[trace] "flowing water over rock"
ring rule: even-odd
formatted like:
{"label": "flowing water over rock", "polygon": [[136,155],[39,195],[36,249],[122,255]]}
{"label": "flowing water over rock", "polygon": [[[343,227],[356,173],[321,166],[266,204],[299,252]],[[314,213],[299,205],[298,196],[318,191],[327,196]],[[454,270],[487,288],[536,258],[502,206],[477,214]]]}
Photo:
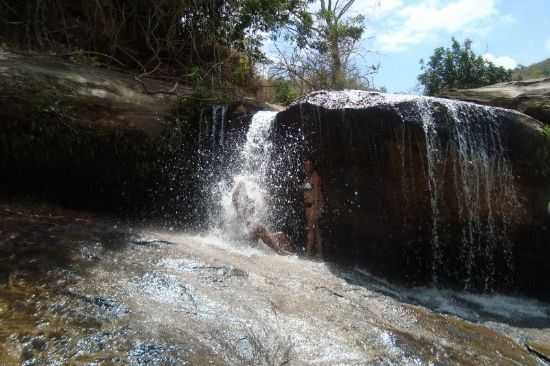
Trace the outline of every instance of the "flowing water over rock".
{"label": "flowing water over rock", "polygon": [[[284,160],[291,173],[276,180],[279,187],[300,186],[300,163],[304,154],[313,156],[322,181],[326,202],[320,225],[328,258],[362,265],[384,275],[413,284],[426,283],[484,292],[525,290],[545,296],[547,285],[540,279],[550,255],[544,243],[549,240],[550,222],[546,209],[550,180],[543,157],[550,152],[550,145],[539,122],[514,111],[436,98],[357,91],[321,92],[306,96],[278,115],[273,134],[275,141],[274,159]],[[286,215],[287,231],[299,231],[300,209],[285,214],[285,206],[280,214]],[[293,198],[299,208],[300,192],[290,192],[276,189],[278,195]],[[296,141],[296,136],[302,136],[302,149],[286,149]]]}
{"label": "flowing water over rock", "polygon": [[227,236],[235,238],[243,235],[246,230],[237,215],[233,201],[233,193],[238,186],[242,193],[239,197],[248,202],[240,202],[241,207],[248,206],[250,213],[249,220],[270,227],[271,221],[270,197],[268,193],[269,175],[269,165],[271,156],[272,144],[269,138],[276,113],[268,111],[259,111],[252,118],[244,142],[236,151],[236,156],[230,164],[221,167],[224,179],[211,185],[211,193],[214,198],[210,212],[211,229],[218,229]]}
{"label": "flowing water over rock", "polygon": [[423,288],[407,289],[394,286],[359,269],[346,269],[294,257],[278,256],[269,251],[210,236],[184,234],[132,227],[95,216],[46,206],[42,208],[3,203],[0,207],[2,240],[3,261],[0,288],[0,364],[5,365],[328,365],[544,365],[542,359],[528,351],[525,344],[544,346],[550,342],[550,309],[548,304],[521,298],[472,294]]}
{"label": "flowing water over rock", "polygon": [[[398,287],[374,275],[360,267],[341,267],[291,256],[276,256],[269,248],[242,240],[230,200],[233,187],[241,181],[253,199],[255,220],[274,228],[286,221],[281,209],[299,215],[291,206],[293,196],[272,194],[293,189],[282,180],[300,181],[299,163],[291,160],[311,143],[307,128],[294,130],[284,146],[275,138],[281,121],[271,113],[256,113],[244,142],[225,171],[204,175],[212,202],[211,227],[219,228],[199,235],[131,225],[107,218],[38,204],[0,203],[0,365],[432,365],[545,365],[550,352],[550,305],[533,299],[421,287]],[[508,227],[520,202],[503,140],[496,128],[499,122],[488,108],[481,124],[462,125],[472,112],[468,106],[438,102],[427,110],[424,99],[396,97],[392,104],[382,103],[392,114],[402,101],[410,103],[376,128],[368,146],[375,160],[386,153],[378,137],[392,126],[401,126],[389,134],[403,144],[394,150],[397,161],[385,168],[396,169],[395,179],[381,180],[386,192],[399,196],[398,214],[406,207],[428,211],[429,237],[420,237],[436,255],[428,256],[430,275],[439,279],[448,260],[448,202],[453,202],[462,225],[456,234],[462,270],[480,271],[482,279],[490,278],[496,270],[490,267],[478,268],[498,252],[506,254]],[[371,197],[354,174],[374,165],[372,160],[348,167],[356,155],[340,161],[337,184],[345,189],[329,199],[346,203],[341,209],[353,240],[359,239],[352,224],[374,225],[355,208],[368,207]],[[199,145],[225,152],[228,140],[221,107],[214,107],[208,130],[202,128]],[[330,125],[321,124],[317,142],[326,143],[329,136],[336,144],[343,129],[350,147],[363,146],[363,135],[374,131],[351,126],[330,131]],[[385,97],[376,96],[366,102],[361,94],[352,94],[346,103],[379,106]],[[429,193],[424,206],[415,206],[414,196],[404,197],[404,191]],[[357,116],[346,110],[345,120],[358,122]],[[441,113],[448,117],[446,128],[441,130]],[[412,165],[416,156],[423,156],[422,165]],[[330,164],[331,156],[320,155]],[[333,154],[342,152],[337,144]]]}
{"label": "flowing water over rock", "polygon": [[[440,273],[445,271],[444,261],[445,251],[440,240],[440,214],[452,197],[456,203],[458,219],[464,224],[460,236],[460,257],[464,264],[465,288],[470,290],[475,270],[483,283],[479,286],[486,291],[492,290],[495,279],[495,259],[497,252],[504,256],[505,271],[511,275],[514,271],[513,244],[508,234],[513,217],[523,215],[510,160],[506,155],[499,126],[498,116],[488,108],[480,108],[474,105],[449,101],[442,102],[451,118],[452,127],[447,138],[450,142],[445,148],[434,121],[432,108],[425,97],[416,102],[420,113],[425,134],[428,183],[432,213],[433,281],[437,285]],[[451,169],[452,182],[455,197],[445,196],[444,187],[448,178],[437,169]],[[444,164],[453,165],[448,168]]]}

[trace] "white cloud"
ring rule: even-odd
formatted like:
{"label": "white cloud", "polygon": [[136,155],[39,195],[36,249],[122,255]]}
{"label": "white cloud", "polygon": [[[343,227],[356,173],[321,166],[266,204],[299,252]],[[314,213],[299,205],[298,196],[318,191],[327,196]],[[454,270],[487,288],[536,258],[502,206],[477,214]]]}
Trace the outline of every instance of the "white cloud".
{"label": "white cloud", "polygon": [[355,3],[352,8],[352,11],[357,14],[362,14],[368,16],[368,17],[379,18],[383,17],[389,14],[395,10],[403,6],[403,0],[360,0]]}
{"label": "white cloud", "polygon": [[545,44],[547,50],[550,50],[550,38],[548,38]]}
{"label": "white cloud", "polygon": [[439,32],[455,33],[464,29],[475,26],[490,17],[498,14],[496,7],[496,0],[453,0],[445,2],[438,0],[421,0],[414,5],[402,6],[396,10],[395,16],[390,18],[390,27],[396,31],[383,32],[376,38],[383,52],[396,52],[423,41],[430,36]]}
{"label": "white cloud", "polygon": [[518,21],[515,17],[510,14],[506,14],[508,15],[503,15],[501,18],[502,21],[507,24],[514,24],[518,23]]}
{"label": "white cloud", "polygon": [[484,59],[488,61],[493,63],[498,66],[501,66],[507,69],[512,69],[516,68],[518,64],[517,63],[514,59],[508,56],[501,56],[499,57],[494,55],[490,53],[485,53],[483,56]]}

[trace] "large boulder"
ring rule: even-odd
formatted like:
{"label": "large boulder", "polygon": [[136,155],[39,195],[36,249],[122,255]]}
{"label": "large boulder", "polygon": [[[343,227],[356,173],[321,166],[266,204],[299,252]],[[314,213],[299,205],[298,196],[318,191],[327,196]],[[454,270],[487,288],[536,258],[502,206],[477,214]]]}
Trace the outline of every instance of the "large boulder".
{"label": "large boulder", "polygon": [[265,107],[253,100],[237,100],[221,104],[212,99],[195,96],[190,88],[141,75],[95,67],[88,64],[76,64],[59,57],[43,55],[25,55],[4,51],[0,47],[0,167],[1,172],[0,194],[32,194],[62,202],[73,207],[100,209],[133,214],[146,218],[158,218],[168,224],[200,224],[206,215],[201,194],[204,183],[201,176],[207,173],[199,164],[213,155],[222,155],[224,136],[241,135],[252,113]]}
{"label": "large boulder", "polygon": [[442,94],[443,97],[478,103],[481,104],[506,108],[517,110],[533,117],[547,124],[550,124],[550,78],[542,78],[529,80],[508,82],[500,83],[484,87],[472,89],[457,89],[448,91]]}
{"label": "large boulder", "polygon": [[[273,168],[281,173],[274,178],[273,188],[282,199],[277,217],[290,233],[304,233],[301,183],[303,176],[301,161],[304,155],[312,156],[320,173],[325,199],[325,207],[320,223],[326,259],[356,264],[398,280],[416,284],[433,282],[476,290],[504,290],[521,289],[527,292],[550,293],[547,279],[550,274],[550,222],[546,204],[550,201],[550,139],[544,134],[541,123],[523,114],[513,111],[442,99],[355,91],[314,93],[299,100],[278,115],[273,134],[275,145]],[[298,234],[294,240],[304,240]]]}
{"label": "large boulder", "polygon": [[[140,211],[160,196],[169,179],[163,179],[164,166],[172,163],[174,146],[191,140],[184,124],[177,120],[177,91],[170,84],[160,81],[135,78],[131,74],[71,63],[57,57],[38,55],[23,55],[0,50],[0,163],[3,178],[0,185],[0,192],[32,194],[73,206],[109,210]],[[193,183],[189,180],[181,179],[181,185],[187,188]],[[191,167],[187,166],[184,170],[189,174]]]}

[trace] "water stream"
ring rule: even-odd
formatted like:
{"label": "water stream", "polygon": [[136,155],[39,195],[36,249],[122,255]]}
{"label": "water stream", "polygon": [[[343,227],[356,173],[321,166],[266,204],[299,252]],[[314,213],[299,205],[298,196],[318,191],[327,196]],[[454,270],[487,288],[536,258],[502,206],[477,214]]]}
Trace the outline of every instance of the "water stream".
{"label": "water stream", "polygon": [[[376,245],[390,246],[384,257],[376,260],[391,262],[391,247],[398,247],[405,242],[414,242],[418,233],[423,242],[410,245],[424,248],[427,241],[431,248],[410,251],[411,256],[421,252],[421,258],[410,260],[429,271],[434,286],[444,286],[450,283],[461,285],[463,289],[490,292],[497,288],[504,290],[515,288],[516,265],[514,261],[514,242],[518,242],[517,234],[518,224],[525,217],[523,204],[525,198],[517,187],[516,178],[510,158],[510,136],[504,134],[511,121],[507,111],[470,103],[428,97],[345,90],[315,92],[297,101],[295,109],[285,113],[289,129],[301,124],[292,121],[299,118],[308,129],[306,143],[313,146],[329,163],[325,164],[327,179],[325,186],[332,190],[327,195],[333,221],[337,223],[342,211],[350,213],[337,228],[331,227],[326,231],[338,232],[332,239],[334,247],[340,247],[339,238],[375,238],[364,244],[361,240],[341,246],[350,253],[365,253],[364,257],[379,255]],[[390,240],[400,223],[405,233],[399,244]],[[364,225],[352,222],[353,216],[362,217]],[[364,197],[361,208],[356,197]],[[368,228],[373,221],[380,227]]]}
{"label": "water stream", "polygon": [[[441,273],[447,270],[444,259],[446,251],[441,240],[440,214],[450,202],[456,201],[459,222],[462,224],[460,254],[463,267],[466,290],[471,289],[473,281],[484,282],[473,287],[490,291],[493,287],[495,279],[497,253],[504,257],[504,267],[499,270],[510,275],[504,280],[509,282],[514,271],[512,243],[508,235],[510,223],[521,214],[521,207],[510,162],[507,156],[500,132],[499,120],[491,108],[450,101],[438,100],[445,108],[450,119],[451,126],[448,142],[444,144],[434,121],[432,104],[428,98],[420,98],[417,103],[424,130],[426,143],[427,175],[432,211],[433,282],[438,285]],[[452,169],[453,196],[445,195],[444,187],[449,184],[445,169]]]}
{"label": "water stream", "polygon": [[[534,300],[493,295],[479,295],[426,288],[407,289],[392,285],[359,269],[344,269],[295,257],[278,256],[266,250],[238,244],[211,234],[195,235],[128,226],[98,217],[51,207],[41,208],[3,203],[0,207],[0,229],[6,234],[1,250],[9,249],[0,286],[0,365],[308,365],[430,365],[450,364],[505,365],[544,365],[543,361],[526,350],[524,344],[541,345],[550,343],[550,307]],[[16,249],[6,247],[10,243],[25,242]]]}
{"label": "water stream", "polygon": [[269,138],[276,113],[268,111],[259,111],[252,117],[244,143],[236,149],[236,156],[231,163],[223,167],[222,179],[211,186],[211,193],[214,198],[213,207],[210,211],[210,220],[212,227],[218,235],[233,239],[246,237],[246,229],[241,221],[237,216],[233,202],[233,193],[238,186],[242,193],[239,197],[248,202],[240,202],[241,206],[247,205],[251,213],[250,220],[269,228],[271,224],[270,215],[272,211],[269,206],[270,200],[268,193],[269,167],[272,148],[272,143]]}

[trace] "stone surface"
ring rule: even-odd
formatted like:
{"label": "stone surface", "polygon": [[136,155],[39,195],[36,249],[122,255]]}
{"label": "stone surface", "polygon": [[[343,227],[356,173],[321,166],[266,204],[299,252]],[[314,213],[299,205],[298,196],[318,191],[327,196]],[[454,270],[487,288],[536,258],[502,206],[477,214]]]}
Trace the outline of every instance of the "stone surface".
{"label": "stone surface", "polygon": [[82,112],[86,106],[86,113],[81,113],[71,122],[75,123],[133,128],[145,131],[150,135],[158,134],[162,129],[162,117],[172,112],[177,97],[191,94],[190,89],[157,80],[145,78],[141,79],[131,74],[66,62],[60,58],[38,55],[22,55],[3,51],[0,55],[0,79],[3,85],[2,92],[3,99],[10,98],[14,101],[25,98],[31,104],[51,104],[39,106],[53,110],[61,108],[66,104],[73,104],[72,108]]}
{"label": "stone surface", "polygon": [[541,343],[539,342],[534,341],[530,342],[527,342],[526,345],[527,349],[542,359],[548,362],[550,362],[550,345]]}
{"label": "stone surface", "polygon": [[[346,91],[316,93],[302,99],[278,115],[274,133],[276,148],[274,170],[292,172],[274,180],[274,188],[284,199],[278,216],[290,234],[303,232],[303,211],[300,187],[303,174],[300,161],[304,155],[311,155],[318,165],[326,201],[320,223],[326,258],[355,264],[396,279],[412,283],[436,283],[478,290],[519,290],[547,297],[550,289],[546,279],[550,274],[547,264],[550,258],[549,216],[546,209],[550,196],[550,177],[548,166],[550,142],[543,132],[541,123],[518,112],[441,99]],[[304,238],[298,234],[293,239],[300,243]]]}
{"label": "stone surface", "polygon": [[[226,141],[242,138],[252,114],[257,110],[277,108],[246,99],[222,105],[192,97],[192,89],[180,85],[121,72],[67,62],[61,58],[52,56],[15,54],[0,49],[0,122],[0,167],[3,178],[0,182],[0,192],[34,194],[72,206],[130,212],[139,216],[159,218],[165,223],[175,224],[195,223],[203,218],[199,209],[201,198],[197,193],[203,183],[198,181],[199,151],[222,156],[224,136]],[[224,100],[238,100],[237,96],[225,96]]]}
{"label": "stone surface", "polygon": [[550,78],[541,78],[541,79],[507,82],[474,89],[451,90],[443,94],[442,97],[450,98],[493,106],[514,109],[531,116],[547,124],[550,124]]}
{"label": "stone surface", "polygon": [[[181,88],[173,95],[167,92],[173,85],[155,80],[138,81],[133,75],[89,66],[69,63],[60,58],[49,56],[15,54],[3,51],[0,56],[0,118],[2,125],[0,132],[0,166],[4,177],[0,183],[0,192],[23,194],[35,194],[76,207],[88,207],[113,210],[139,210],[162,194],[160,187],[167,185],[163,175],[165,164],[172,164],[172,144],[179,144],[189,138],[177,118],[178,108],[176,97],[187,92]],[[182,186],[189,186],[190,182],[182,179]]]}
{"label": "stone surface", "polygon": [[[174,232],[158,232],[129,226],[102,216],[47,205],[8,203],[0,200],[0,238],[0,271],[7,271],[8,281],[0,281],[0,365],[36,364],[175,365],[320,365],[540,365],[539,358],[524,346],[526,340],[533,344],[547,344],[550,340],[550,311],[547,304],[528,299],[481,295],[422,288],[408,289],[391,285],[366,273],[290,256],[282,256],[218,237]],[[137,241],[155,243],[151,245],[136,245]]]}

